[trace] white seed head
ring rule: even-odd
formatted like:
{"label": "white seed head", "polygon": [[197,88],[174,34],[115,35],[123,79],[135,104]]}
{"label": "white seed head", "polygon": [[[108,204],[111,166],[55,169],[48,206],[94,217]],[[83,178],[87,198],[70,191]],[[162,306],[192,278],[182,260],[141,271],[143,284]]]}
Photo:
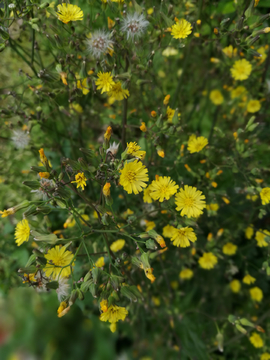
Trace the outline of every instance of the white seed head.
{"label": "white seed head", "polygon": [[92,37],[86,41],[88,49],[92,56],[98,59],[101,57],[106,55],[109,51],[113,50],[113,41],[110,40],[110,34],[104,31],[100,30],[99,30],[92,33]]}
{"label": "white seed head", "polygon": [[43,200],[47,200],[48,198],[47,194],[48,190],[51,190],[54,186],[54,182],[55,181],[43,178],[40,181],[40,185],[41,185],[39,189],[35,190],[31,190],[32,193],[36,193],[38,196],[43,198]]}
{"label": "white seed head", "polygon": [[68,279],[63,277],[60,277],[60,279],[58,279],[59,286],[56,290],[58,297],[59,302],[61,302],[63,299],[69,295],[69,292],[70,286],[68,282]]}
{"label": "white seed head", "polygon": [[145,18],[144,14],[139,14],[135,12],[135,13],[131,14],[127,14],[126,18],[123,19],[121,23],[121,29],[125,34],[126,32],[127,39],[131,38],[133,41],[136,36],[138,38],[142,36],[142,35],[145,31],[149,23]]}
{"label": "white seed head", "polygon": [[28,134],[21,130],[13,130],[13,135],[11,138],[16,148],[20,149],[24,149],[28,144],[30,139]]}
{"label": "white seed head", "polygon": [[108,153],[110,152],[114,155],[116,155],[118,151],[119,144],[118,144],[115,142],[112,143],[114,144],[110,144],[110,146],[107,150],[106,152]]}

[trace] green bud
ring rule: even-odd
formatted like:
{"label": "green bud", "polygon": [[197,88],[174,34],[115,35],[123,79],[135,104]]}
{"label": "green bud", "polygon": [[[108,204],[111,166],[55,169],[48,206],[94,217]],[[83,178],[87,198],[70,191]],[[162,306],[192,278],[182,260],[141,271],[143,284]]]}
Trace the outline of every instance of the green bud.
{"label": "green bud", "polygon": [[268,266],[269,268],[269,265],[267,261],[265,261],[264,263],[263,261],[262,268],[263,270],[267,269]]}
{"label": "green bud", "polygon": [[93,150],[89,149],[80,148],[79,150],[91,158],[95,156],[95,152]]}
{"label": "green bud", "polygon": [[79,289],[77,289],[78,296],[79,300],[84,300],[84,296],[83,292]]}
{"label": "green bud", "polygon": [[52,210],[52,208],[48,206],[40,205],[42,206],[38,206],[36,209],[37,211],[42,213],[45,214],[49,214]]}
{"label": "green bud", "polygon": [[30,232],[32,236],[33,236],[35,241],[42,241],[50,244],[54,244],[59,240],[57,236],[56,235],[52,233],[53,234],[41,234],[38,232],[34,230],[31,230]]}
{"label": "green bud", "polygon": [[23,181],[22,184],[26,186],[27,186],[33,190],[38,190],[40,188],[40,184],[39,181]]}
{"label": "green bud", "polygon": [[84,282],[87,282],[90,278],[91,280],[92,272],[91,271],[87,272],[87,273],[84,278]]}
{"label": "green bud", "polygon": [[176,108],[173,116],[172,123],[175,125],[177,125],[179,121],[178,114],[178,108]]}
{"label": "green bud", "polygon": [[73,289],[75,290],[72,290],[69,301],[69,306],[72,306],[74,304],[78,297],[78,294],[77,289]]}
{"label": "green bud", "polygon": [[244,329],[241,325],[237,324],[235,325],[237,329],[237,330],[241,332],[242,334],[246,334],[247,333],[246,329]]}
{"label": "green bud", "polygon": [[115,291],[119,291],[120,285],[124,280],[124,278],[119,276],[113,275],[112,275],[110,279],[110,282]]}
{"label": "green bud", "polygon": [[174,21],[168,17],[162,12],[160,12],[160,14],[163,19],[164,20],[167,27],[171,27],[174,23]]}
{"label": "green bud", "polygon": [[94,298],[95,298],[99,297],[97,295],[97,286],[93,283],[92,283],[89,288],[89,290]]}
{"label": "green bud", "polygon": [[46,172],[46,168],[42,166],[31,166],[31,170],[37,172],[37,173],[42,172]]}
{"label": "green bud", "polygon": [[81,166],[82,169],[84,170],[88,170],[88,166],[89,167],[85,160],[83,158],[79,158],[78,161]]}
{"label": "green bud", "polygon": [[139,235],[137,236],[140,237],[142,239],[148,239],[149,237],[149,232],[147,233],[142,233]]}
{"label": "green bud", "polygon": [[241,324],[241,325],[253,327],[256,326],[254,324],[245,318],[243,318],[239,319],[239,320]]}
{"label": "green bud", "polygon": [[146,248],[148,249],[157,250],[158,248],[154,240],[152,239],[150,239],[146,241]]}
{"label": "green bud", "polygon": [[25,266],[26,267],[28,267],[33,264],[36,260],[36,255],[35,254],[31,254]]}
{"label": "green bud", "polygon": [[52,281],[48,283],[47,282],[46,287],[47,289],[51,289],[55,290],[58,289],[59,285],[58,281]]}
{"label": "green bud", "polygon": [[36,270],[36,266],[32,265],[30,266],[21,268],[17,271],[20,273],[24,273],[28,274],[35,273],[37,269]]}
{"label": "green bud", "polygon": [[36,207],[35,205],[31,205],[23,214],[24,219],[25,218],[38,214],[38,210],[37,212]]}
{"label": "green bud", "polygon": [[98,267],[94,267],[92,270],[92,275],[94,284],[97,284],[99,278],[102,272],[102,270]]}
{"label": "green bud", "polygon": [[228,321],[232,323],[232,324],[236,323],[234,322],[237,321],[237,317],[233,315],[229,315],[228,317]]}
{"label": "green bud", "polygon": [[137,298],[133,292],[131,291],[130,290],[129,286],[121,286],[121,287],[120,291],[121,295],[126,297],[131,301],[137,302]]}
{"label": "green bud", "polygon": [[129,290],[138,298],[136,299],[143,299],[143,296],[135,285],[131,285],[133,286],[129,286]]}
{"label": "green bud", "polygon": [[217,344],[218,344],[218,348],[220,352],[223,352],[223,344],[224,338],[222,333],[221,335],[220,331],[216,336]]}
{"label": "green bud", "polygon": [[248,8],[245,12],[245,16],[247,19],[253,14],[254,6],[254,0],[252,0]]}
{"label": "green bud", "polygon": [[90,279],[82,283],[80,288],[84,293],[88,291],[89,291],[90,287],[93,283],[93,279]]}
{"label": "green bud", "polygon": [[109,225],[108,218],[108,214],[106,213],[102,215],[101,221],[103,225],[108,226]]}
{"label": "green bud", "polygon": [[58,199],[54,199],[57,205],[62,208],[66,208],[66,204],[62,201]]}
{"label": "green bud", "polygon": [[145,252],[141,255],[141,260],[143,264],[143,268],[146,269],[146,268],[150,268],[149,259],[149,254]]}
{"label": "green bud", "polygon": [[140,79],[139,78],[136,82],[136,85],[140,86],[148,83],[152,83],[152,80]]}
{"label": "green bud", "polygon": [[50,4],[47,2],[40,4],[38,8],[39,9],[43,9],[49,7]]}
{"label": "green bud", "polygon": [[131,257],[131,260],[132,264],[140,268],[144,267],[143,266],[142,262],[136,257]]}

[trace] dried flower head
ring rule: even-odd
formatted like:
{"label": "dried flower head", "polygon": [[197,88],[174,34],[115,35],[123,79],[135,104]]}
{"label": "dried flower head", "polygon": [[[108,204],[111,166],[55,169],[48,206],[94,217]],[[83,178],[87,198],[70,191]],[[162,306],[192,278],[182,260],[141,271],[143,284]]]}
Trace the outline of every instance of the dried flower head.
{"label": "dried flower head", "polygon": [[113,42],[110,38],[110,33],[106,32],[102,30],[98,30],[98,31],[93,32],[91,38],[86,41],[86,44],[89,51],[93,57],[98,59],[103,56],[104,56],[109,52],[113,50]]}
{"label": "dried flower head", "polygon": [[16,148],[20,149],[24,149],[28,144],[30,139],[28,134],[24,131],[20,130],[13,130],[13,134],[11,138]]}
{"label": "dried flower head", "polygon": [[142,36],[146,29],[149,23],[145,18],[145,16],[136,12],[132,13],[134,14],[127,14],[126,18],[123,19],[121,23],[121,29],[125,34],[126,32],[127,39],[131,38],[133,41],[136,36],[138,38]]}

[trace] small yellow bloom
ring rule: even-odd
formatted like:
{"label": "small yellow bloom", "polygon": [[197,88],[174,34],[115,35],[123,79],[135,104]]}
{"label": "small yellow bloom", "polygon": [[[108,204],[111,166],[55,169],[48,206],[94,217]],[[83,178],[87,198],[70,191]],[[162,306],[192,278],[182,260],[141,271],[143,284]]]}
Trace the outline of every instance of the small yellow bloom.
{"label": "small yellow bloom", "polygon": [[228,243],[223,246],[222,250],[225,255],[230,255],[228,256],[234,255],[235,255],[235,254],[237,250],[237,246],[230,242]]}
{"label": "small yellow bloom", "polygon": [[231,203],[230,202],[230,200],[228,198],[224,197],[222,197],[222,200],[227,204]]}
{"label": "small yellow bloom", "polygon": [[241,288],[241,284],[239,280],[234,280],[230,282],[230,287],[232,291],[232,292],[237,293],[239,292]]}
{"label": "small yellow bloom", "polygon": [[203,209],[206,208],[205,199],[204,201],[205,197],[196,187],[185,185],[184,188],[185,189],[181,188],[179,193],[176,194],[175,199],[175,204],[177,205],[176,209],[177,211],[181,211],[181,216],[187,215],[188,218],[192,217],[196,217],[195,218],[199,216],[203,213]]}
{"label": "small yellow bloom", "polygon": [[221,90],[216,89],[211,91],[209,96],[210,98],[210,99],[214,105],[220,105],[224,102],[224,98],[221,92],[219,91]]}
{"label": "small yellow bloom", "polygon": [[114,27],[115,23],[116,22],[111,19],[109,18],[111,17],[107,17],[108,23],[108,28],[111,29]]}
{"label": "small yellow bloom", "polygon": [[211,241],[213,237],[213,234],[210,232],[209,234],[208,232],[207,241]]}
{"label": "small yellow bloom", "polygon": [[192,278],[194,273],[193,272],[191,269],[186,269],[188,268],[181,270],[180,275],[179,273],[179,277],[183,280],[188,280]]}
{"label": "small yellow bloom", "polygon": [[48,172],[39,172],[40,179],[41,178],[49,179],[48,178],[50,177],[50,173]]}
{"label": "small yellow bloom", "polygon": [[247,105],[247,110],[249,113],[253,113],[257,112],[261,109],[261,105],[260,101],[256,100],[250,100]]}
{"label": "small yellow bloom", "polygon": [[218,260],[216,256],[211,252],[207,253],[204,253],[202,257],[199,258],[199,264],[203,269],[207,269],[208,270],[213,269],[216,264],[217,264]]}
{"label": "small yellow bloom", "polygon": [[68,277],[71,273],[71,266],[75,266],[74,265],[74,261],[73,263],[71,263],[74,257],[74,255],[63,246],[61,247],[58,245],[53,248],[49,249],[47,254],[43,255],[47,259],[47,263],[44,269],[44,271],[47,277],[48,277],[52,276],[55,280],[56,279],[60,276],[60,273],[62,277]]}
{"label": "small yellow bloom", "polygon": [[147,232],[155,228],[156,226],[155,222],[151,221],[147,221],[146,219],[146,232]]}
{"label": "small yellow bloom", "polygon": [[249,290],[251,298],[253,298],[251,299],[260,303],[263,298],[263,293],[261,289],[257,287],[254,287]]}
{"label": "small yellow bloom", "polygon": [[110,190],[111,184],[107,182],[103,187],[103,194],[105,197],[109,197],[110,195]]}
{"label": "small yellow bloom", "polygon": [[251,336],[249,338],[250,341],[254,347],[259,348],[263,347],[264,345],[264,343],[260,335],[254,332],[253,332]]}
{"label": "small yellow bloom", "polygon": [[163,159],[165,157],[165,153],[164,150],[160,149],[162,150],[158,150],[157,152],[158,156],[162,157]]}
{"label": "small yellow bloom", "polygon": [[214,63],[218,63],[221,61],[217,58],[211,57],[210,60],[210,62]]}
{"label": "small yellow bloom", "polygon": [[149,179],[148,174],[148,170],[140,161],[136,160],[135,161],[127,163],[127,161],[124,166],[124,167],[120,172],[120,174],[121,172],[119,184],[123,186],[124,190],[128,192],[128,195],[132,193],[137,194],[147,187],[146,183]]}
{"label": "small yellow bloom", "polygon": [[157,115],[156,111],[151,111],[151,115],[154,119]]}
{"label": "small yellow bloom", "polygon": [[211,181],[211,185],[215,188],[219,185],[214,181],[212,183]]}
{"label": "small yellow bloom", "polygon": [[[270,353],[265,352],[265,353],[262,354],[260,358],[260,360],[270,360]],[[257,1],[259,0],[255,0]]]}
{"label": "small yellow bloom", "polygon": [[247,89],[243,86],[240,86],[236,87],[237,88],[231,90],[231,95],[230,93],[231,99],[234,99],[243,95],[247,92]]}
{"label": "small yellow bloom", "polygon": [[172,123],[172,120],[174,116],[175,112],[175,110],[171,109],[169,105],[167,108],[166,114],[168,122]]}
{"label": "small yellow bloom", "polygon": [[162,233],[164,237],[171,238],[174,234],[175,227],[168,224],[168,226],[167,224],[164,228],[163,226],[163,233]]}
{"label": "small yellow bloom", "polygon": [[253,225],[252,227],[251,225],[247,227],[245,231],[245,236],[247,239],[251,239],[254,233]]}
{"label": "small yellow bloom", "polygon": [[101,94],[105,92],[109,92],[112,88],[115,83],[113,80],[113,77],[111,76],[111,72],[103,73],[101,71],[96,75],[98,76],[98,80],[96,80],[95,84],[97,85],[97,89],[100,90],[101,88]]}
{"label": "small yellow bloom", "polygon": [[65,72],[60,72],[60,77],[62,81],[62,82],[64,85],[68,85],[66,78],[67,78],[67,73]]}
{"label": "small yellow bloom", "polygon": [[46,157],[43,149],[42,147],[39,151],[40,156],[40,160],[44,166],[45,164],[46,166],[46,164],[48,161],[47,157]]}
{"label": "small yellow bloom", "polygon": [[119,239],[117,240],[111,244],[110,248],[113,252],[117,252],[121,250],[123,249],[121,248],[123,248],[125,244],[125,240],[123,239]]}
{"label": "small yellow bloom", "polygon": [[1,218],[2,216],[2,218],[6,217],[15,213],[15,209],[13,208],[9,208],[9,209],[2,211],[0,211],[0,214],[2,214]]}
{"label": "small yellow bloom", "polygon": [[18,223],[15,230],[15,241],[19,247],[23,242],[27,242],[29,240],[30,232],[30,228],[27,219],[24,219]]}
{"label": "small yellow bloom", "polygon": [[146,152],[140,149],[142,148],[135,142],[129,142],[131,143],[127,143],[127,154],[133,156],[142,160],[145,158]]}
{"label": "small yellow bloom", "polygon": [[172,26],[171,36],[172,34],[173,38],[178,39],[186,38],[192,32],[192,28],[191,23],[190,23],[184,19],[180,19],[177,23]]}
{"label": "small yellow bloom", "polygon": [[267,247],[268,245],[269,244],[265,241],[265,237],[268,236],[270,236],[270,232],[269,231],[260,229],[259,231],[256,231],[255,238],[257,242],[257,246],[262,247]]}
{"label": "small yellow bloom", "polygon": [[107,311],[102,313],[99,320],[107,322],[108,321],[113,324],[114,324],[120,320],[124,321],[128,313],[128,311],[124,308],[126,307],[120,307],[116,305],[112,305],[108,307]]}
{"label": "small yellow bloom", "polygon": [[57,15],[59,20],[66,24],[71,21],[74,21],[83,20],[83,11],[76,5],[75,5],[63,3],[57,6],[58,11]]}
{"label": "small yellow bloom", "polygon": [[222,228],[220,229],[219,229],[217,233],[217,237],[221,237],[224,231],[224,229]]}
{"label": "small yellow bloom", "polygon": [[120,81],[116,82],[118,83],[113,84],[111,88],[108,92],[108,96],[109,96],[115,99],[116,100],[120,101],[124,99],[125,99],[130,96],[129,90],[122,88],[122,85]]}
{"label": "small yellow bloom", "polygon": [[246,275],[245,276],[242,281],[244,281],[242,282],[248,285],[253,284],[256,280],[255,278],[248,274]]}
{"label": "small yellow bloom", "polygon": [[107,312],[108,308],[108,301],[105,299],[103,299],[100,303],[100,308],[102,312]]}
{"label": "small yellow bloom", "polygon": [[140,128],[140,129],[142,132],[146,132],[147,130],[147,126],[146,128],[145,122],[142,122]]}
{"label": "small yellow bloom", "polygon": [[180,228],[174,229],[173,235],[170,240],[172,241],[174,246],[185,248],[190,246],[190,242],[195,242],[197,239],[196,234],[195,234],[193,229],[189,227],[182,227],[184,228]]}
{"label": "small yellow bloom", "polygon": [[77,88],[82,90],[83,95],[87,95],[89,92],[90,91],[88,85],[87,78],[86,78],[82,80],[77,80]]}
{"label": "small yellow bloom", "polygon": [[261,201],[262,201],[262,205],[265,205],[269,203],[270,201],[270,188],[268,187],[264,188],[263,188],[260,193]]}
{"label": "small yellow bloom", "polygon": [[163,101],[163,104],[166,105],[168,104],[170,99],[170,95],[166,95]]}
{"label": "small yellow bloom", "polygon": [[234,46],[230,45],[229,46],[223,49],[222,50],[223,53],[230,58],[231,58],[237,55],[237,48],[233,49],[233,47]]}
{"label": "small yellow bloom", "polygon": [[104,137],[108,142],[110,140],[112,132],[112,130],[111,126],[108,126],[104,135]]}
{"label": "small yellow bloom", "polygon": [[86,182],[87,180],[84,174],[85,173],[77,173],[79,174],[75,175],[75,181],[70,182],[72,183],[76,183],[77,184],[77,188],[82,187],[82,190],[84,190],[85,185],[86,187]]}
{"label": "small yellow bloom", "polygon": [[65,302],[61,302],[57,311],[58,315],[59,318],[64,316],[70,309],[70,305],[69,307],[68,304]]}
{"label": "small yellow bloom", "polygon": [[197,25],[201,25],[201,20],[199,19],[196,21]]}
{"label": "small yellow bloom", "polygon": [[188,146],[187,148],[190,153],[194,153],[199,152],[208,144],[208,139],[202,136],[196,137],[196,135],[194,134],[190,136],[188,142]]}
{"label": "small yellow bloom", "polygon": [[104,257],[100,257],[95,263],[95,266],[99,268],[106,266],[105,265]]}
{"label": "small yellow bloom", "polygon": [[206,207],[207,210],[216,211],[219,209],[219,205],[215,203],[210,203],[212,204],[207,204]]}
{"label": "small yellow bloom", "polygon": [[241,59],[243,60],[236,60],[232,68],[230,69],[232,76],[235,80],[239,80],[241,81],[246,80],[249,76],[252,70],[252,66],[250,62],[249,62],[245,59]]}

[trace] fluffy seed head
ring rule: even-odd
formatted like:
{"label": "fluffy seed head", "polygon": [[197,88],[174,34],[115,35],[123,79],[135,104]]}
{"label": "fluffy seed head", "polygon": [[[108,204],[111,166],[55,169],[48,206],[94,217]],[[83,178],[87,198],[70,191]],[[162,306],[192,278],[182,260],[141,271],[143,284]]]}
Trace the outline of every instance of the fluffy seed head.
{"label": "fluffy seed head", "polygon": [[121,31],[125,32],[128,40],[130,37],[133,41],[136,36],[138,38],[142,36],[142,35],[145,31],[149,23],[145,18],[143,14],[139,14],[135,12],[135,13],[131,14],[127,14],[126,18],[122,21]]}
{"label": "fluffy seed head", "polygon": [[110,34],[107,32],[100,30],[99,30],[92,33],[92,37],[86,41],[87,45],[89,51],[93,57],[98,59],[103,56],[105,56],[108,52],[113,50],[113,41],[110,40]]}

